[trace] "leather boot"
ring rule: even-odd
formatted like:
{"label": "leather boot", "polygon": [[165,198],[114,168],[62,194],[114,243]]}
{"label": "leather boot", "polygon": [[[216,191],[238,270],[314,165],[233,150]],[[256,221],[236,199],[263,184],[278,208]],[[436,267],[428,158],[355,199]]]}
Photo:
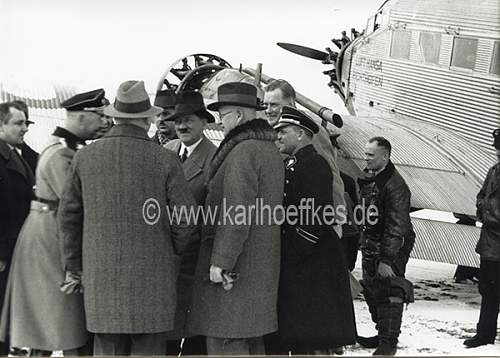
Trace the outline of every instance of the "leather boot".
{"label": "leather boot", "polygon": [[377,348],[379,344],[379,337],[378,335],[374,335],[376,336],[368,337],[356,336],[356,341],[362,346],[366,348]]}
{"label": "leather boot", "polygon": [[381,343],[375,351],[374,350],[373,356],[393,356],[396,354],[397,350],[396,346],[393,345],[388,343]]}
{"label": "leather boot", "polygon": [[379,305],[378,310],[378,322],[379,346],[373,355],[394,355],[397,350],[398,337],[399,337],[402,320],[403,307],[403,303],[384,303]]}

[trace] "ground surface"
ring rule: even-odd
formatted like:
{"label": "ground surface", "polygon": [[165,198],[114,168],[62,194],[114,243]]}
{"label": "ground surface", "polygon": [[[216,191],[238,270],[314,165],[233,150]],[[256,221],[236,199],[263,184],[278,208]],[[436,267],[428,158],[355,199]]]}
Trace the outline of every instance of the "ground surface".
{"label": "ground surface", "polygon": [[[407,276],[415,285],[415,303],[409,305],[404,312],[402,329],[397,355],[443,355],[466,356],[500,356],[500,342],[498,338],[495,345],[489,345],[472,349],[466,349],[463,345],[463,340],[474,335],[480,307],[480,296],[477,289],[477,285],[471,282],[464,284],[455,284],[452,277],[457,266],[411,259],[407,271]],[[356,318],[358,333],[363,336],[372,336],[376,333],[365,302],[360,296],[355,301]],[[346,349],[345,355],[371,355],[373,349],[366,349],[357,345]],[[357,278],[361,276],[359,259],[354,273]]]}

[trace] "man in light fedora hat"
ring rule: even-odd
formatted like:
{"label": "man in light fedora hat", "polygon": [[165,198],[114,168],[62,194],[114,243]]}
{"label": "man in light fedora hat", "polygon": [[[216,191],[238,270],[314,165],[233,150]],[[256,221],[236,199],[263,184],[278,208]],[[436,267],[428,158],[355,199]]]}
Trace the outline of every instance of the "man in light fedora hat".
{"label": "man in light fedora hat", "polygon": [[[186,178],[197,205],[204,206],[207,188],[206,181],[210,163],[217,148],[203,133],[207,123],[214,122],[214,118],[205,108],[203,98],[200,93],[192,91],[185,91],[177,95],[177,103],[173,114],[165,119],[170,122],[175,123],[175,130],[179,139],[175,139],[165,144],[165,148],[171,150],[178,155],[181,161]],[[182,355],[206,355],[205,337],[199,335],[195,336],[186,330],[187,317],[190,311],[193,280],[200,246],[200,234],[197,230],[195,238],[186,249],[181,260],[180,275],[177,281],[178,296],[177,301],[177,307],[174,331],[168,333],[167,355],[179,355],[181,339],[185,338],[182,347]]]}
{"label": "man in light fedora hat", "polygon": [[[274,144],[277,135],[266,120],[256,118],[256,111],[264,109],[259,105],[256,88],[251,84],[239,82],[229,82],[218,87],[218,101],[209,105],[208,109],[218,111],[224,130],[225,137],[214,156],[208,174],[208,191],[204,207],[216,213],[215,220],[202,228],[201,244],[194,282],[192,307],[188,327],[191,332],[207,336],[207,351],[209,355],[226,354],[237,355],[264,354],[263,336],[277,330],[277,313],[276,309],[280,259],[280,226],[267,216],[250,209],[259,200],[273,208],[281,204],[283,196],[284,168],[280,153]],[[223,207],[247,210],[250,220],[242,222],[236,219],[238,211],[224,211]]]}
{"label": "man in light fedora hat", "polygon": [[105,108],[104,113],[115,118],[116,125],[101,139],[82,149],[75,155],[62,196],[58,212],[58,222],[63,250],[63,263],[67,271],[78,273],[83,271],[84,300],[87,329],[95,334],[94,355],[163,355],[166,348],[166,332],[173,328],[176,299],[176,285],[178,256],[190,241],[193,229],[182,217],[170,222],[164,209],[195,205],[183,173],[181,165],[175,154],[162,148],[150,140],[147,135],[153,117],[160,113],[162,109],[151,105],[142,81],[125,81],[118,89],[115,102]]}

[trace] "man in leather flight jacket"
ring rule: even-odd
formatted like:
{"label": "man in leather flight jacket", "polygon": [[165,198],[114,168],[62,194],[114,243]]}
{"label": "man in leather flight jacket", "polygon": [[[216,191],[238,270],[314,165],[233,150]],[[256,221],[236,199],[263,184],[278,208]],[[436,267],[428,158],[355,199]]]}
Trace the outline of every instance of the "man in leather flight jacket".
{"label": "man in leather flight jacket", "polygon": [[358,180],[360,191],[361,204],[367,209],[361,243],[364,294],[373,320],[377,325],[378,336],[367,338],[358,336],[358,342],[367,347],[377,348],[373,355],[395,355],[400,330],[404,303],[413,302],[413,285],[404,278],[406,266],[416,237],[409,217],[411,193],[407,185],[390,160],[391,148],[389,141],[382,137],[374,137],[368,141],[365,147],[365,158],[367,165],[362,175]]}

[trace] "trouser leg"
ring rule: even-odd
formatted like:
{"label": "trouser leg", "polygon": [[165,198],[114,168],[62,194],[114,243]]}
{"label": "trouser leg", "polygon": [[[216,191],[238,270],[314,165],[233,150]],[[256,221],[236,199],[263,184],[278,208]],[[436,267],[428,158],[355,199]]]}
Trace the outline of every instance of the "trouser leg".
{"label": "trouser leg", "polygon": [[173,356],[178,356],[181,351],[181,340],[167,340],[166,343],[166,355]]}
{"label": "trouser leg", "polygon": [[378,320],[378,312],[377,308],[379,304],[377,302],[375,299],[372,294],[370,294],[367,290],[363,290],[363,294],[369,310],[372,320],[376,325],[377,328]]}
{"label": "trouser leg", "polygon": [[289,351],[286,346],[285,348],[283,344],[281,341],[279,334],[279,332],[273,332],[275,333],[268,334],[263,337],[264,340],[265,352],[266,355],[288,355],[288,351]]}
{"label": "trouser leg", "polygon": [[206,338],[206,337],[199,335],[195,336],[191,337],[185,338],[182,347],[182,355],[207,355]]}
{"label": "trouser leg", "polygon": [[481,296],[481,307],[479,321],[477,325],[477,334],[486,339],[493,339],[496,337],[497,329],[497,322],[499,311],[499,306],[500,302],[499,298],[500,272],[500,262],[481,260],[480,269],[480,278],[479,289]]}
{"label": "trouser leg", "polygon": [[96,333],[94,336],[94,356],[120,355],[130,355],[130,338],[128,334],[114,334]]}
{"label": "trouser leg", "polygon": [[155,356],[160,355],[164,355],[167,347],[166,332],[159,332],[161,333],[139,334],[130,334],[131,344],[130,355],[135,356],[153,355]]}
{"label": "trouser leg", "polygon": [[380,344],[387,344],[393,347],[397,346],[402,321],[403,307],[403,303],[381,303],[378,307],[377,311],[378,317],[378,330],[379,340]]}
{"label": "trouser leg", "polygon": [[212,337],[207,337],[206,341],[207,343],[207,351],[209,355],[264,355],[265,353],[263,337],[248,338],[228,339]]}

